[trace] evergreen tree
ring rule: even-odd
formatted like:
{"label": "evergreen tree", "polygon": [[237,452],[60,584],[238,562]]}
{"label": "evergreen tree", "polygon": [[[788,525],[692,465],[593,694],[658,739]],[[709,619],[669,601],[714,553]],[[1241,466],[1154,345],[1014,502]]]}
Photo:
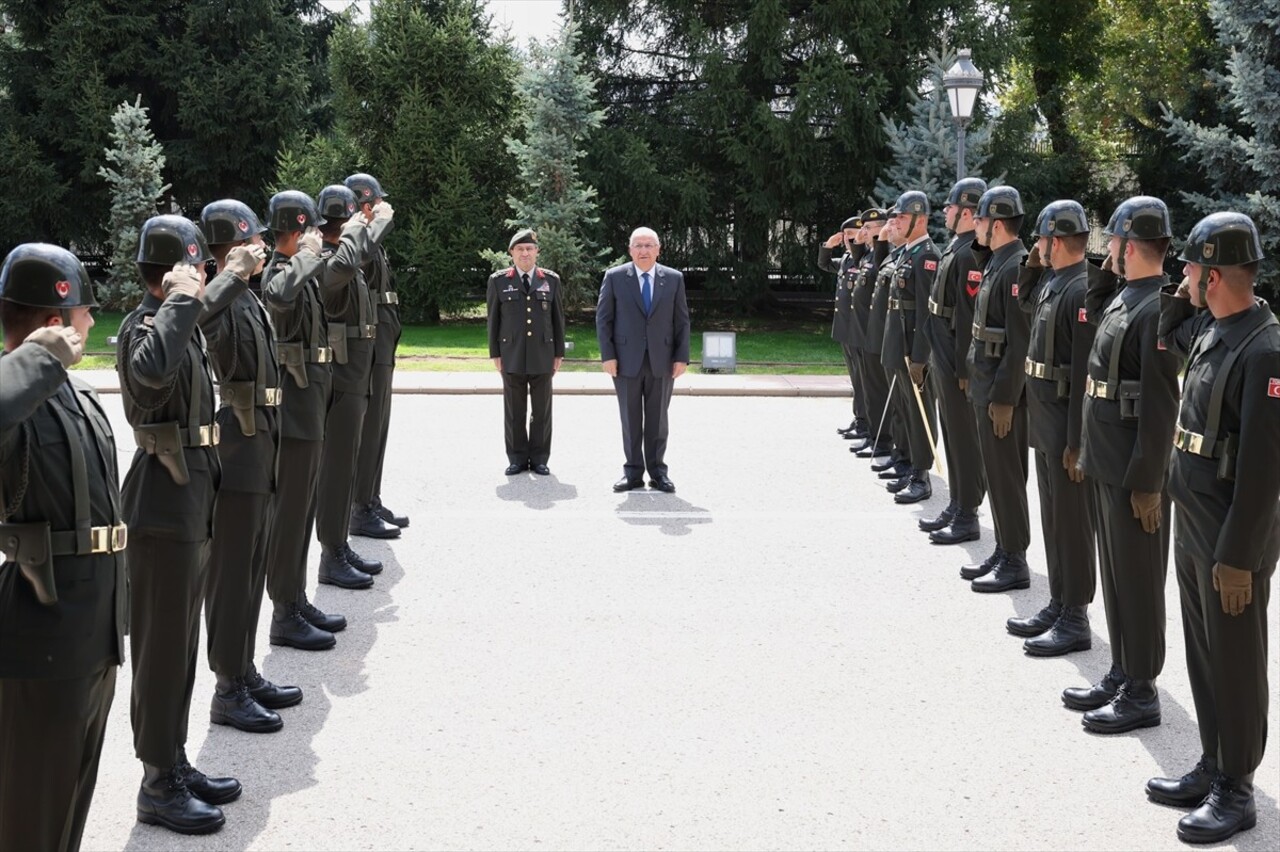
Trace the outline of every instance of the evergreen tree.
{"label": "evergreen tree", "polygon": [[[1183,192],[1184,199],[1202,215],[1227,208],[1251,215],[1261,231],[1265,255],[1274,259],[1280,252],[1280,0],[1254,0],[1249,4],[1211,0],[1208,9],[1221,47],[1228,56],[1224,73],[1210,73],[1208,78],[1238,117],[1235,125],[1208,126],[1178,117],[1166,109],[1169,136],[1184,150],[1183,158],[1196,164],[1209,183],[1209,192]],[[1280,295],[1280,274],[1274,261],[1264,264],[1260,280],[1271,298]]]}
{"label": "evergreen tree", "polygon": [[139,229],[146,219],[155,214],[158,200],[171,186],[162,183],[162,173],[166,162],[163,146],[157,142],[149,126],[148,111],[139,95],[135,103],[122,102],[112,116],[111,146],[105,150],[104,159],[111,165],[100,168],[98,172],[110,187],[112,199],[109,230],[112,249],[110,275],[102,297],[103,306],[118,309],[132,309],[142,297],[142,288],[135,263],[139,242]]}

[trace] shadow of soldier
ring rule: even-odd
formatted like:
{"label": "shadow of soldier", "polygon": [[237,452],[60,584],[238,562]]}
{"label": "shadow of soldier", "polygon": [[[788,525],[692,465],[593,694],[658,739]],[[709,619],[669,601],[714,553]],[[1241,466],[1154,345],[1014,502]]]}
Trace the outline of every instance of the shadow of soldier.
{"label": "shadow of soldier", "polygon": [[656,526],[666,535],[679,536],[690,534],[693,526],[711,523],[713,518],[709,510],[695,506],[676,496],[656,491],[639,489],[627,492],[627,498],[615,509],[619,518],[629,524],[639,526]]}
{"label": "shadow of soldier", "polygon": [[578,489],[573,485],[560,482],[555,474],[546,477],[525,473],[509,478],[495,489],[496,496],[503,501],[512,502],[523,502],[526,508],[542,511],[553,509],[556,503],[575,500],[578,496]]}

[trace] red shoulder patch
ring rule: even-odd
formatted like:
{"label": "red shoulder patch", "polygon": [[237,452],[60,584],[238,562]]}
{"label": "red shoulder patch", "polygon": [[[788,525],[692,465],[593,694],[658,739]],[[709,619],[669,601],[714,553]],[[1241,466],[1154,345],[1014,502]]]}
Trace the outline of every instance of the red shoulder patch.
{"label": "red shoulder patch", "polygon": [[938,266],[938,261],[931,259],[926,259],[924,262],[924,269],[927,271],[936,271]]}
{"label": "red shoulder patch", "polygon": [[1078,322],[1083,323],[1087,323],[1088,321],[1087,308],[1082,307],[1078,309]]}
{"label": "red shoulder patch", "polygon": [[971,270],[968,274],[967,279],[971,282],[982,282],[982,272],[979,270]]}
{"label": "red shoulder patch", "polygon": [[1019,285],[1015,282],[1011,288],[1011,295],[1017,298],[1019,291]]}
{"label": "red shoulder patch", "polygon": [[506,277],[511,278],[515,278],[515,269],[516,268],[512,267],[507,270]]}
{"label": "red shoulder patch", "polygon": [[1276,398],[1280,398],[1280,378],[1269,378],[1267,393],[1269,397]]}

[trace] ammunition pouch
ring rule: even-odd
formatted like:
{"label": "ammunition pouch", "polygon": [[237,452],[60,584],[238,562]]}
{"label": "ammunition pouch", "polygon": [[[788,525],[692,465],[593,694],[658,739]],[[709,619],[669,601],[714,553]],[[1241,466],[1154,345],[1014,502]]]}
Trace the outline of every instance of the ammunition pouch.
{"label": "ammunition pouch", "polygon": [[293,379],[298,388],[309,388],[309,380],[305,366],[305,356],[303,344],[299,342],[277,342],[277,356],[280,364]]}
{"label": "ammunition pouch", "polygon": [[991,358],[1002,358],[1005,348],[1005,329],[989,327],[974,323],[972,327],[972,337],[984,343],[984,356]]}
{"label": "ammunition pouch", "polygon": [[134,436],[138,446],[146,454],[154,456],[167,469],[176,485],[187,485],[190,479],[184,452],[184,447],[197,447],[216,446],[220,436],[218,424],[204,425],[191,430],[183,429],[176,422],[153,424],[134,428]]}
{"label": "ammunition pouch", "polygon": [[58,599],[55,582],[50,528],[47,522],[34,523],[12,523],[0,524],[0,549],[6,561],[15,562],[22,575],[32,586],[39,602],[46,606],[56,604]]}
{"label": "ammunition pouch", "polygon": [[256,408],[278,406],[281,399],[281,388],[260,387],[253,381],[222,382],[219,387],[223,404],[231,407],[244,436],[251,437],[256,434]]}
{"label": "ammunition pouch", "polygon": [[327,339],[329,346],[333,353],[333,361],[340,365],[344,365],[348,363],[349,358],[347,346],[347,327],[342,323],[329,323],[327,327]]}

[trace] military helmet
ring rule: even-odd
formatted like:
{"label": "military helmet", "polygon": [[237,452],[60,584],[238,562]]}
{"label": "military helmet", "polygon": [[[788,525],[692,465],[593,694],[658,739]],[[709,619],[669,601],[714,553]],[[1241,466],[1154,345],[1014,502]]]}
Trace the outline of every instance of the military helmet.
{"label": "military helmet", "polygon": [[991,219],[1010,219],[1025,215],[1025,212],[1020,194],[1017,189],[1011,186],[1001,186],[988,189],[980,198],[974,218]]}
{"label": "military helmet", "polygon": [[202,210],[200,216],[200,226],[209,245],[215,245],[242,242],[266,231],[256,215],[246,204],[234,199],[224,199],[209,203]]}
{"label": "military helmet", "polygon": [[922,191],[908,191],[901,194],[895,204],[895,208],[899,215],[926,216],[930,215],[930,206],[928,198]]}
{"label": "military helmet", "polygon": [[982,196],[987,190],[987,185],[984,180],[977,178],[965,178],[954,184],[944,205],[953,205],[970,209],[977,208]]}
{"label": "military helmet", "polygon": [[59,246],[43,243],[20,244],[9,253],[0,269],[0,299],[31,307],[61,309],[98,306],[90,279],[84,266],[74,254]]}
{"label": "military helmet", "polygon": [[376,178],[368,174],[362,173],[357,173],[349,176],[344,180],[344,185],[352,191],[360,204],[368,203],[373,205],[378,199],[387,197]]}
{"label": "military helmet", "polygon": [[858,229],[862,227],[864,223],[863,216],[853,216],[844,221],[841,226],[841,230]]}
{"label": "military helmet", "polygon": [[1115,210],[1104,231],[1105,236],[1118,236],[1125,239],[1152,240],[1172,237],[1172,229],[1168,208],[1162,200],[1149,196],[1135,196],[1124,201]]}
{"label": "military helmet", "polygon": [[200,265],[212,258],[204,235],[196,224],[182,216],[166,214],[152,217],[142,225],[136,262],[170,266],[181,264]]}
{"label": "military helmet", "polygon": [[1183,261],[1209,267],[1239,266],[1256,262],[1264,258],[1259,233],[1255,224],[1248,215],[1232,211],[1212,213],[1200,220],[1192,229],[1179,259]]}
{"label": "military helmet", "polygon": [[357,212],[357,199],[355,193],[345,185],[335,184],[324,187],[317,197],[317,204],[321,216],[328,220],[347,220]]}
{"label": "military helmet", "polygon": [[309,196],[302,192],[294,190],[286,190],[275,195],[270,199],[268,214],[268,227],[274,232],[283,232],[302,231],[309,227],[322,225],[326,223],[320,215],[314,202]]}
{"label": "military helmet", "polygon": [[1088,233],[1089,227],[1085,211],[1081,204],[1073,200],[1057,200],[1046,206],[1041,212],[1036,222],[1035,237],[1063,237]]}

